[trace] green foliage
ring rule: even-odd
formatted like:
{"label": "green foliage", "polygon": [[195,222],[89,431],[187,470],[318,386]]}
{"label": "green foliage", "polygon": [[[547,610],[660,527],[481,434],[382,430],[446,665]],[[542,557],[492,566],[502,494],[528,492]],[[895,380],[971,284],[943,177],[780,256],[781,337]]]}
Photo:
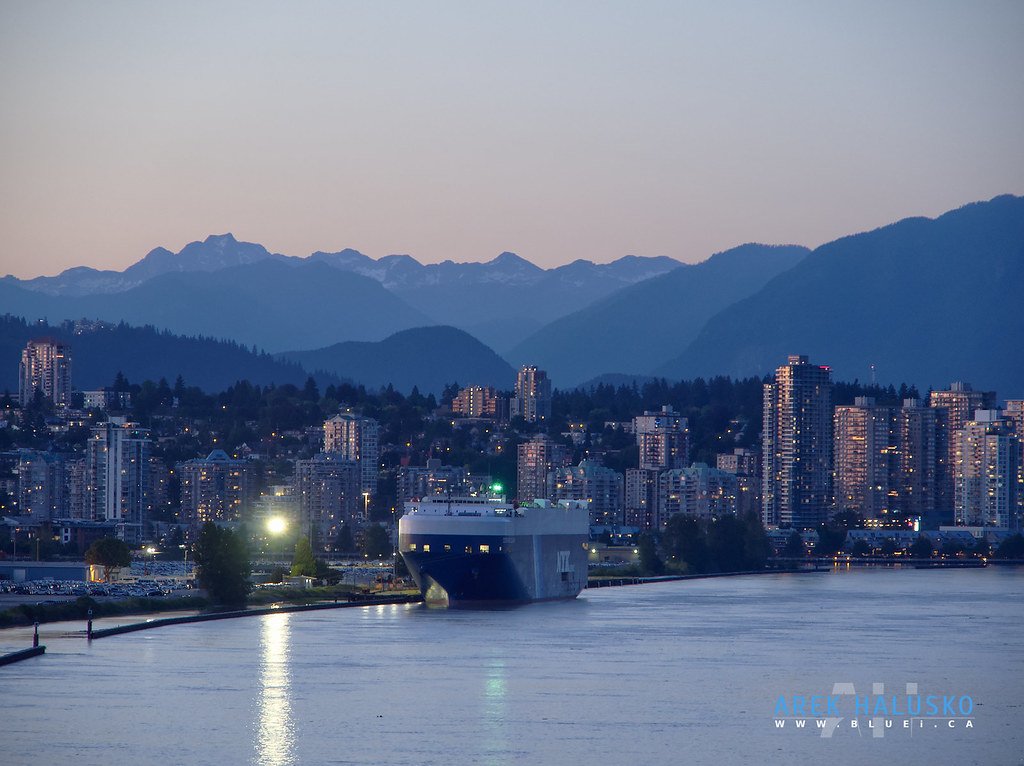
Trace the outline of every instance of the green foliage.
{"label": "green foliage", "polygon": [[703,573],[709,571],[710,563],[706,531],[702,522],[695,517],[684,515],[675,515],[669,519],[661,537],[661,549],[668,560],[685,564],[688,571],[694,573]]}
{"label": "green foliage", "polygon": [[324,581],[331,585],[335,584],[341,580],[341,573],[329,567],[326,561],[320,559],[316,559],[315,566],[315,571],[314,575],[317,580]]}
{"label": "green foliage", "polygon": [[202,526],[195,547],[195,558],[198,582],[209,594],[214,603],[228,605],[239,605],[244,603],[251,588],[249,577],[251,572],[246,543],[243,536],[217,526],[210,521]]}
{"label": "green foliage", "polygon": [[664,563],[658,554],[656,542],[652,534],[646,532],[639,535],[637,542],[640,570],[647,575],[660,575],[664,573]]}
{"label": "green foliage", "polygon": [[800,532],[793,530],[787,540],[783,553],[784,558],[804,558],[806,554],[805,548]]}
{"label": "green foliage", "polygon": [[933,545],[930,539],[920,534],[917,539],[911,544],[908,550],[911,556],[918,558],[931,558],[933,551]]}
{"label": "green foliage", "polygon": [[304,535],[296,542],[295,551],[290,572],[291,576],[316,576],[317,572],[317,562],[308,539]]}
{"label": "green foliage", "polygon": [[661,545],[662,553],[678,566],[684,563],[686,571],[698,574],[716,572],[758,571],[765,568],[769,553],[768,539],[756,515],[750,513],[742,519],[733,515],[725,515],[708,522],[689,516],[677,515],[670,518],[662,535]]}
{"label": "green foliage", "polygon": [[131,566],[131,550],[127,543],[116,538],[105,537],[95,541],[85,552],[85,560],[88,564],[102,566],[104,571],[104,581],[108,582],[112,569]]}
{"label": "green foliage", "polygon": [[340,529],[335,543],[335,547],[338,552],[345,553],[355,552],[356,548],[351,530],[348,524],[344,524]]}
{"label": "green foliage", "polygon": [[853,545],[851,551],[853,556],[861,557],[870,556],[872,552],[870,545],[864,539],[858,539]]}
{"label": "green foliage", "polygon": [[844,527],[827,524],[821,524],[818,530],[819,539],[814,549],[814,555],[820,557],[829,557],[833,556],[841,550],[845,542],[848,530]]}
{"label": "green foliage", "polygon": [[365,527],[363,531],[363,554],[370,558],[383,558],[389,555],[393,552],[391,543],[386,529],[382,526],[375,524],[370,524]]}
{"label": "green foliage", "polygon": [[1024,558],[1024,536],[1020,533],[1016,533],[1003,541],[996,550],[996,558],[1015,559],[1019,559]]}

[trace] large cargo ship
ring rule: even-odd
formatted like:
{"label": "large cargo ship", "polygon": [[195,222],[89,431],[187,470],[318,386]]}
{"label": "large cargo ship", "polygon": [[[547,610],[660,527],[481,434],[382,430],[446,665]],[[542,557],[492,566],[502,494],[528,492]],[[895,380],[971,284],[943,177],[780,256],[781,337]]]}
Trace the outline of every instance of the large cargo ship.
{"label": "large cargo ship", "polygon": [[555,504],[542,500],[526,505],[509,504],[499,495],[476,497],[432,497],[407,503],[406,512],[399,521],[399,549],[414,580],[428,603],[443,603],[453,607],[476,607],[519,604],[540,600],[575,598],[587,583],[589,512],[583,503],[567,501]]}

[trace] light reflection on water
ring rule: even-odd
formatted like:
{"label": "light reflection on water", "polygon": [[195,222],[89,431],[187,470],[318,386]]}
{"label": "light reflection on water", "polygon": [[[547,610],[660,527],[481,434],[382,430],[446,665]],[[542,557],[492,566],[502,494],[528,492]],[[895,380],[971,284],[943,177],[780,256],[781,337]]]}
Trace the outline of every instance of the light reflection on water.
{"label": "light reflection on water", "polygon": [[267,615],[261,620],[258,709],[257,713],[258,731],[256,742],[257,762],[261,766],[283,766],[295,763],[295,726],[291,705],[291,688],[289,664],[290,646],[290,613]]}
{"label": "light reflection on water", "polygon": [[507,684],[505,663],[500,659],[494,659],[488,663],[484,680],[482,712],[486,740],[482,743],[485,757],[485,763],[494,766],[509,763],[509,743],[505,725]]}

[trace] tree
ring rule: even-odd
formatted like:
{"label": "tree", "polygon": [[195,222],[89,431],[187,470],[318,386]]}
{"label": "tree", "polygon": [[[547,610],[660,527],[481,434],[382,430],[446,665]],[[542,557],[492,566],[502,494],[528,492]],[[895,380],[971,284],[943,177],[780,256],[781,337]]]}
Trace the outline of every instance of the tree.
{"label": "tree", "polygon": [[825,524],[820,524],[818,531],[819,538],[814,550],[814,555],[821,557],[826,557],[833,556],[841,550],[845,542],[847,536],[847,532],[846,528],[838,528]]}
{"label": "tree", "polygon": [[717,571],[724,572],[731,572],[744,571],[746,567],[746,559],[744,541],[744,531],[742,522],[733,514],[726,514],[711,521],[707,528],[708,544]]}
{"label": "tree", "polygon": [[244,604],[247,595],[251,589],[249,578],[251,571],[245,539],[242,535],[233,533],[210,522],[205,522],[199,534],[195,548],[195,558],[198,582],[216,604],[235,605]]}
{"label": "tree", "polygon": [[981,537],[976,540],[974,546],[970,551],[973,556],[980,557],[986,557],[990,555],[990,546],[985,537]]}
{"label": "tree", "polygon": [[345,524],[341,528],[338,534],[335,545],[338,552],[347,553],[351,552],[355,550],[355,545],[349,525]]}
{"label": "tree", "polygon": [[370,558],[383,558],[392,552],[392,547],[387,531],[383,526],[376,524],[371,524],[364,528],[363,533],[363,553]]}
{"label": "tree", "polygon": [[294,557],[291,566],[291,576],[316,576],[317,572],[317,562],[308,539],[304,535],[296,542]]}
{"label": "tree", "polygon": [[706,532],[703,523],[695,517],[682,514],[677,514],[670,517],[662,534],[661,540],[663,553],[673,559],[679,564],[685,564],[686,571],[693,573],[703,573],[709,569],[709,555]]}
{"label": "tree", "polygon": [[783,558],[804,558],[806,553],[802,538],[799,531],[793,530],[787,540],[783,553]]}
{"label": "tree", "polygon": [[750,512],[743,518],[744,532],[744,541],[745,569],[749,571],[761,570],[766,567],[771,551],[771,544],[759,517],[755,512]]}
{"label": "tree", "polygon": [[127,543],[120,539],[109,537],[105,537],[94,541],[85,553],[85,560],[88,564],[102,566],[104,571],[104,582],[109,582],[110,573],[117,567],[131,567],[131,550]]}
{"label": "tree", "polygon": [[996,558],[1015,559],[1024,558],[1024,537],[1021,533],[1017,533],[1003,540],[997,548],[996,553]]}
{"label": "tree", "polygon": [[923,535],[919,535],[917,539],[910,545],[909,552],[912,557],[919,558],[931,558],[933,551],[933,546],[931,540]]}
{"label": "tree", "polygon": [[646,532],[639,535],[637,544],[638,548],[639,563],[642,573],[649,575],[659,575],[663,573],[664,569],[664,563],[658,555],[657,548],[653,535]]}

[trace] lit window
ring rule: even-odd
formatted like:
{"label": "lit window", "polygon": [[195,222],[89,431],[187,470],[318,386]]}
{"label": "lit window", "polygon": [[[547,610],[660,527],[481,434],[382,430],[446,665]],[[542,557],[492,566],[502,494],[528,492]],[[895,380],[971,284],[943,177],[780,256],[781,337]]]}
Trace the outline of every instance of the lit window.
{"label": "lit window", "polygon": [[429,544],[424,544],[423,547],[423,552],[428,552],[430,551],[430,547]]}
{"label": "lit window", "polygon": [[417,549],[417,544],[415,543],[410,543],[409,546],[409,550],[412,551],[416,551]]}
{"label": "lit window", "polygon": [[481,544],[479,547],[479,552],[482,553],[489,553],[490,551],[490,546],[486,544]]}

